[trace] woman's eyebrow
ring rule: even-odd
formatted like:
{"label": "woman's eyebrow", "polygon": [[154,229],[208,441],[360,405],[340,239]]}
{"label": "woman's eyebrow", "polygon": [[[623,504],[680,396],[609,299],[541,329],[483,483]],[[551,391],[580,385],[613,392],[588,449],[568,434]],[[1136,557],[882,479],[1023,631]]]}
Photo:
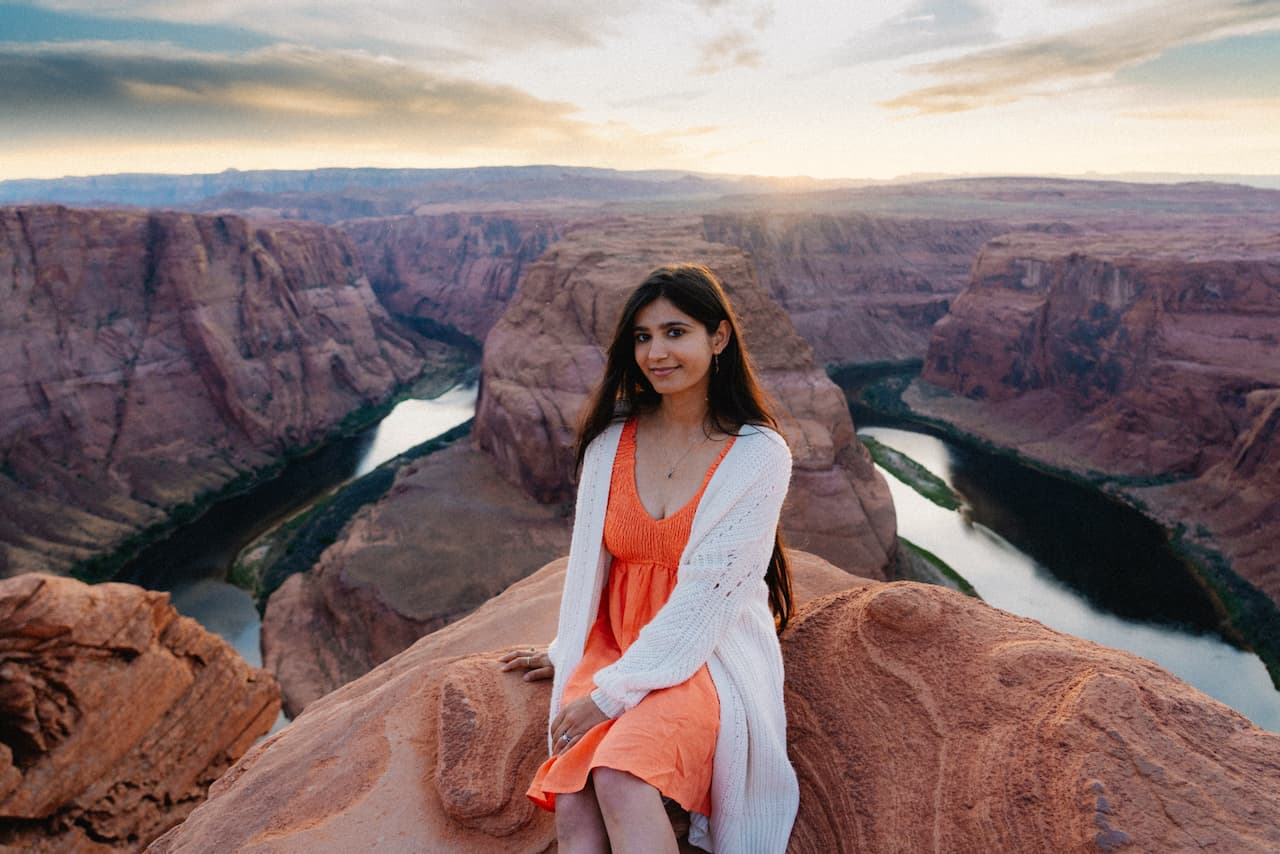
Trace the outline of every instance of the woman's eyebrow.
{"label": "woman's eyebrow", "polygon": [[[659,324],[659,328],[686,327],[692,326],[688,322],[679,320],[673,320]],[[638,324],[633,327],[633,331],[647,331],[648,327]]]}

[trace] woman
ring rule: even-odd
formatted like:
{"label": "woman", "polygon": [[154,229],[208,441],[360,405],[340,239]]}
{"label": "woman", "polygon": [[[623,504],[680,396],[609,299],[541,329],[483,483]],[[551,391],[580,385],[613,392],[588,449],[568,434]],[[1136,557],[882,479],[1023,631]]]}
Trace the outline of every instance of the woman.
{"label": "woman", "polygon": [[581,472],[573,534],[555,641],[546,653],[508,653],[503,670],[525,669],[525,679],[553,678],[549,758],[538,771],[527,795],[538,805],[554,811],[562,851],[676,851],[676,844],[662,799],[674,800],[690,812],[690,843],[722,853],[784,851],[798,804],[798,785],[787,757],[781,654],[777,638],[790,609],[790,581],[776,530],[790,475],[791,455],[767,411],[725,294],[712,273],[704,267],[686,265],[657,269],[630,295],[608,350],[605,374],[585,417],[577,449]]}

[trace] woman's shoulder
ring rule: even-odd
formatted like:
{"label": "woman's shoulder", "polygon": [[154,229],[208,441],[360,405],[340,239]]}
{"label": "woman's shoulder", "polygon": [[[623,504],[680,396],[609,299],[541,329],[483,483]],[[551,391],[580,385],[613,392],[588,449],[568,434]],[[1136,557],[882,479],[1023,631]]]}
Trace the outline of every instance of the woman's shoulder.
{"label": "woman's shoulder", "polygon": [[789,446],[781,434],[772,428],[763,424],[745,423],[739,429],[734,443],[746,441],[749,445],[778,448],[789,455]]}

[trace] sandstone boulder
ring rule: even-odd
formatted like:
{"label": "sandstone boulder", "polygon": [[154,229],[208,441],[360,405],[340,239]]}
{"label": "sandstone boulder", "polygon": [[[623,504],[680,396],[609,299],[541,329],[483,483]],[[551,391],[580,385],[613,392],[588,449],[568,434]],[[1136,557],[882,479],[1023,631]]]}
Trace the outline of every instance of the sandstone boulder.
{"label": "sandstone boulder", "polygon": [[[1227,553],[1238,572],[1280,602],[1280,571],[1274,557],[1280,547],[1280,479],[1274,475],[1280,444],[1273,405],[1280,382],[1280,237],[1238,220],[1235,228],[1120,232],[1072,235],[1016,234],[990,242],[975,262],[972,283],[935,328],[921,379],[930,385],[916,388],[906,398],[913,408],[1057,467],[1087,475],[1131,496],[1167,522],[1201,530],[1196,538]],[[953,394],[932,394],[931,385]]]}
{"label": "sandstone boulder", "polygon": [[305,223],[254,224],[236,217],[153,212],[71,210],[59,207],[0,208],[0,287],[7,295],[0,310],[0,576],[31,570],[62,570],[166,518],[171,511],[275,462],[286,450],[321,440],[354,410],[384,401],[395,387],[417,376],[438,345],[407,339],[376,301],[349,240],[336,230]]}
{"label": "sandstone boulder", "polygon": [[89,585],[56,576],[26,574],[0,581],[0,845],[27,851],[137,850],[191,813],[213,781],[273,725],[280,709],[278,688],[268,672],[252,668],[227,644],[169,606],[167,595],[124,584]]}
{"label": "sandstone boulder", "polygon": [[752,259],[739,249],[703,240],[698,220],[626,217],[574,229],[529,268],[518,294],[486,340],[474,437],[479,447],[494,457],[501,471],[541,503],[559,503],[573,500],[573,444],[581,409],[603,369],[603,354],[625,298],[653,268],[665,263],[690,260],[709,265],[722,278],[743,324],[743,334],[766,390],[773,396],[794,457],[794,472],[782,525],[793,546],[813,552],[854,573],[881,579],[895,547],[896,522],[888,488],[856,437],[843,394],[814,363],[812,349],[797,333],[789,318],[761,286]]}
{"label": "sandstone boulder", "polygon": [[[1280,735],[1268,733],[1144,659],[1067,636],[950,591],[912,583],[881,584],[853,578],[811,556],[792,553],[800,596],[827,593],[805,605],[783,637],[791,753],[803,790],[791,851],[1174,851],[1203,846],[1238,852],[1266,852],[1280,845],[1280,795],[1272,784],[1280,770]],[[309,707],[290,727],[255,748],[213,788],[209,801],[151,848],[157,852],[203,851],[212,846],[243,851],[308,852],[364,849],[376,840],[381,851],[545,851],[554,845],[552,821],[523,798],[524,787],[544,755],[548,686],[498,672],[498,653],[481,651],[544,642],[553,632],[564,561],[555,562],[457,622]]]}

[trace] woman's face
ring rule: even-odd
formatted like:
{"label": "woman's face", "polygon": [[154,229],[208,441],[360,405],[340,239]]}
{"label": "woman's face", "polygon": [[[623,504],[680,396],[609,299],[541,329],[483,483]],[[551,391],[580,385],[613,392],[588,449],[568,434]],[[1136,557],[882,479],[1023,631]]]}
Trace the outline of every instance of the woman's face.
{"label": "woman's face", "polygon": [[663,296],[638,310],[633,329],[635,359],[638,366],[657,392],[663,396],[693,391],[705,396],[713,356],[722,350],[728,341],[728,322],[722,320],[715,333],[709,333],[701,323],[683,312]]}

